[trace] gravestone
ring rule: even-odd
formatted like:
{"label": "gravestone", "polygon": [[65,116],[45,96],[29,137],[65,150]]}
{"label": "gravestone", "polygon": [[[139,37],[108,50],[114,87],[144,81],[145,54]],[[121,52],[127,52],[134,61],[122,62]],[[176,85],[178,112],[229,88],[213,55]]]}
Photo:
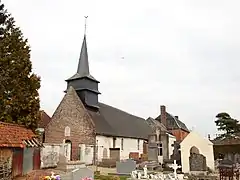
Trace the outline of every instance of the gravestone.
{"label": "gravestone", "polygon": [[189,163],[190,171],[207,171],[206,157],[204,155],[200,154],[191,154],[189,158]]}
{"label": "gravestone", "polygon": [[59,160],[57,164],[57,169],[65,171],[67,170],[67,161],[66,157],[62,154],[59,154]]}
{"label": "gravestone", "polygon": [[94,172],[90,169],[86,167],[82,168],[76,169],[72,171],[72,180],[85,180],[85,179],[89,180],[91,180],[89,179],[94,180]]}
{"label": "gravestone", "polygon": [[117,173],[120,174],[129,174],[136,169],[136,163],[135,161],[131,159],[126,159],[128,160],[117,162],[116,165]]}
{"label": "gravestone", "polygon": [[158,152],[157,146],[153,146],[152,143],[150,146],[149,144],[148,151],[148,160],[151,161],[158,161],[158,154],[157,156]]}

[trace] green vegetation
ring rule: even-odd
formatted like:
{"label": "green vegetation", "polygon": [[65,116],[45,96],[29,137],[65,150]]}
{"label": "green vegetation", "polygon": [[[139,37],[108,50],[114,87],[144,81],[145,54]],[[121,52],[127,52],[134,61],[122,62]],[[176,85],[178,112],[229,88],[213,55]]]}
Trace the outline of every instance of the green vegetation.
{"label": "green vegetation", "polygon": [[37,75],[32,72],[32,64],[30,60],[30,48],[27,39],[24,38],[22,33],[19,27],[16,27],[14,19],[4,8],[4,6],[0,1],[0,65],[1,69],[0,74],[0,121],[20,124],[32,129],[36,128],[40,116],[39,107],[40,109],[39,100],[39,96],[38,91],[40,87],[40,79]]}
{"label": "green vegetation", "polygon": [[126,180],[128,178],[130,177],[124,176],[119,176],[105,175],[95,175],[94,179],[99,180]]}
{"label": "green vegetation", "polygon": [[226,137],[233,134],[238,133],[240,132],[240,125],[238,120],[232,118],[228,113],[224,112],[220,113],[216,115],[217,120],[215,122],[216,126],[217,126],[219,131],[222,132],[221,136],[219,137]]}

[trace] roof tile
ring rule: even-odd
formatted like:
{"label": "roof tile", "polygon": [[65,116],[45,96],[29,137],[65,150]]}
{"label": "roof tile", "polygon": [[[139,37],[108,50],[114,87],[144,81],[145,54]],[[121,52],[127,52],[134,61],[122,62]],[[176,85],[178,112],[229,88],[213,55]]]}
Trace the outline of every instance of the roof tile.
{"label": "roof tile", "polygon": [[28,129],[23,126],[15,124],[10,123],[0,122],[0,147],[18,147],[22,148],[26,145],[22,142],[25,140],[30,140],[36,137],[37,137],[33,132],[32,130]]}

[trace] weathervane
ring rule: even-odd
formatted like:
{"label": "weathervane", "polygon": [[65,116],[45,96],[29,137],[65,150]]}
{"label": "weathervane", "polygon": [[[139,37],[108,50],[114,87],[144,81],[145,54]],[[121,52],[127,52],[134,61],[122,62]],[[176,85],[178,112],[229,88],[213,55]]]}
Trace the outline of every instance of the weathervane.
{"label": "weathervane", "polygon": [[87,20],[88,16],[84,16],[85,18],[85,26],[84,35],[86,35],[87,22]]}

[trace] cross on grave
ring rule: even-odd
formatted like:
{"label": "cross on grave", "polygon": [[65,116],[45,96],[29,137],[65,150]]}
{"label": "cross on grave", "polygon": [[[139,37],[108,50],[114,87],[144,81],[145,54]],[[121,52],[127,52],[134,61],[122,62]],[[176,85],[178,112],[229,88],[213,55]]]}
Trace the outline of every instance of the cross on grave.
{"label": "cross on grave", "polygon": [[178,166],[176,162],[176,160],[174,160],[174,164],[168,166],[172,168],[173,168],[174,172],[174,178],[177,179],[177,169],[182,167],[180,166]]}

